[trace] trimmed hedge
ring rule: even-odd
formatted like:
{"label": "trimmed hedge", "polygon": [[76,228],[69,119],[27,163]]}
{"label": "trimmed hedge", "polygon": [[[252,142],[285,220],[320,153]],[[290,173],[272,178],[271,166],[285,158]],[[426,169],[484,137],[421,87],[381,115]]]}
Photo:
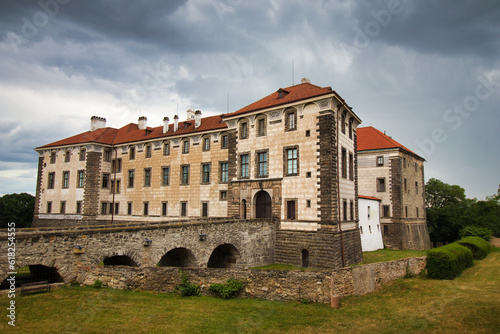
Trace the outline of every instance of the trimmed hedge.
{"label": "trimmed hedge", "polygon": [[472,251],[474,259],[478,259],[479,260],[483,259],[488,255],[491,250],[491,247],[488,242],[484,239],[480,237],[473,236],[469,236],[462,239],[458,241],[459,244],[468,248]]}
{"label": "trimmed hedge", "polygon": [[428,276],[435,279],[453,279],[458,276],[465,269],[473,265],[473,256],[472,251],[468,248],[463,246],[456,242],[434,249],[430,249],[427,253],[427,265],[426,265]]}

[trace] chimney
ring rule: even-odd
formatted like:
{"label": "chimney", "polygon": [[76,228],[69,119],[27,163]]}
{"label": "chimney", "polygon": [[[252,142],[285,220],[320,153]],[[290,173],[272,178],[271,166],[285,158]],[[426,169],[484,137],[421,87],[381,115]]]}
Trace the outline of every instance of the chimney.
{"label": "chimney", "polygon": [[187,115],[187,119],[188,121],[191,120],[195,119],[195,111],[193,109],[189,109],[186,111]]}
{"label": "chimney", "polygon": [[147,117],[143,116],[141,116],[140,118],[139,116],[138,122],[138,126],[140,130],[144,130],[147,129]]}
{"label": "chimney", "polygon": [[301,83],[309,83],[310,85],[310,80],[306,78],[302,78],[301,81]]}
{"label": "chimney", "polygon": [[168,117],[164,117],[163,120],[163,133],[164,133],[168,132],[169,128],[169,119]]}
{"label": "chimney", "polygon": [[91,118],[90,132],[92,132],[98,129],[106,127],[106,119],[101,117],[93,116]]}
{"label": "chimney", "polygon": [[198,109],[195,113],[195,128],[198,128],[201,124],[201,111],[199,110]]}
{"label": "chimney", "polygon": [[179,117],[180,116],[176,115],[174,117],[174,131],[175,133],[178,129],[178,121]]}

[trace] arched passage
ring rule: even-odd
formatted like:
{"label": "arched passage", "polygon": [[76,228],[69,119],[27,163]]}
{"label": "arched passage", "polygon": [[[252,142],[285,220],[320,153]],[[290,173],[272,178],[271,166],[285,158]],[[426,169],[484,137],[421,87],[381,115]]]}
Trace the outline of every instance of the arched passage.
{"label": "arched passage", "polygon": [[160,260],[158,264],[159,266],[182,267],[196,267],[196,260],[192,252],[185,248],[175,248],[166,253]]}
{"label": "arched passage", "polygon": [[[55,267],[49,267],[39,264],[34,265],[29,265],[18,269],[15,282],[16,287],[20,287],[21,284],[26,283],[32,282],[47,281],[50,283],[55,283],[64,282],[64,280]],[[8,289],[10,285],[6,278],[0,285],[0,290]]]}
{"label": "arched passage", "polygon": [[255,216],[257,218],[272,218],[272,207],[271,198],[269,194],[265,191],[261,190],[255,196],[256,209]]}
{"label": "arched passage", "polygon": [[107,257],[103,260],[103,264],[112,266],[116,265],[120,265],[131,266],[137,267],[138,265],[133,259],[126,255],[113,255],[115,256]]}
{"label": "arched passage", "polygon": [[216,247],[212,253],[208,262],[207,267],[212,268],[230,268],[235,266],[240,258],[240,254],[236,247],[231,244],[223,244]]}

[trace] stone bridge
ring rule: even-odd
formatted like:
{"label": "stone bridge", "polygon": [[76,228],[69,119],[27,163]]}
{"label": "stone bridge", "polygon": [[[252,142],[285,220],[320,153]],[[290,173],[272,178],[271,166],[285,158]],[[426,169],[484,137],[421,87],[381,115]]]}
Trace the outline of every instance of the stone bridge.
{"label": "stone bridge", "polygon": [[101,265],[126,265],[136,267],[154,267],[158,266],[181,267],[243,268],[268,264],[273,262],[277,222],[270,220],[224,220],[171,222],[152,224],[117,225],[64,228],[45,228],[16,230],[15,239],[10,239],[6,230],[0,231],[0,282],[4,281],[12,270],[9,266],[9,241],[15,241],[15,270],[29,265],[32,275],[36,270],[57,276],[50,280],[68,282],[74,280],[79,271]]}

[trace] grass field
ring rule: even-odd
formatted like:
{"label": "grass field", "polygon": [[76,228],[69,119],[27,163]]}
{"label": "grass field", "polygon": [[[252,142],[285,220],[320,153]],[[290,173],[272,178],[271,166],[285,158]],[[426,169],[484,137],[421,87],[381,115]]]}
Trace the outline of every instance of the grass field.
{"label": "grass field", "polygon": [[37,333],[344,333],[498,333],[500,326],[500,253],[497,249],[485,259],[463,272],[461,276],[452,281],[440,281],[419,277],[398,280],[370,294],[343,298],[340,309],[334,309],[322,304],[303,304],[296,302],[274,302],[245,299],[223,300],[210,297],[182,297],[176,294],[168,294],[74,287],[65,287],[49,292],[16,297],[16,329],[7,324],[7,295],[0,296],[0,305],[5,315],[1,317],[0,332]]}

